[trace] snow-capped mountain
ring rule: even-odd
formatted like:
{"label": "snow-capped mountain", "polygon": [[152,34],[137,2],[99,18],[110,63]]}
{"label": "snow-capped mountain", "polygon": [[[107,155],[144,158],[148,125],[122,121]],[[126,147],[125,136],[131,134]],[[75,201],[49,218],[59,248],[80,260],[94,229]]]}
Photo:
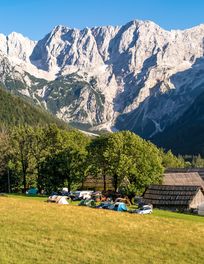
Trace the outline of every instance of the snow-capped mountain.
{"label": "snow-capped mountain", "polygon": [[24,96],[29,97],[65,121],[74,123],[91,130],[104,129],[130,129],[145,137],[149,138],[162,131],[182,116],[200,93],[204,92],[204,24],[190,29],[166,31],[151,21],[140,21],[134,20],[123,26],[110,26],[87,28],[80,30],[61,26],[57,26],[41,40],[37,41],[30,40],[17,33],[12,33],[8,36],[0,35],[0,80],[6,88]]}

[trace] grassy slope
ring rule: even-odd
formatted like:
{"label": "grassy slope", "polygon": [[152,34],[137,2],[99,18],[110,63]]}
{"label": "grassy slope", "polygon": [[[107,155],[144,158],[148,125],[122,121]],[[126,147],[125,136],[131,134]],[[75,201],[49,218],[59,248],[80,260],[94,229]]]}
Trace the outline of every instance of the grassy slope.
{"label": "grassy slope", "polygon": [[0,264],[6,264],[13,263],[17,264],[30,263],[53,263],[57,264],[66,263],[132,263],[200,263],[204,263],[204,246],[203,242],[204,232],[204,218],[199,217],[168,213],[163,211],[156,211],[152,216],[141,216],[102,210],[93,209],[68,205],[68,206],[44,203],[41,199],[20,199],[13,197],[0,197]]}

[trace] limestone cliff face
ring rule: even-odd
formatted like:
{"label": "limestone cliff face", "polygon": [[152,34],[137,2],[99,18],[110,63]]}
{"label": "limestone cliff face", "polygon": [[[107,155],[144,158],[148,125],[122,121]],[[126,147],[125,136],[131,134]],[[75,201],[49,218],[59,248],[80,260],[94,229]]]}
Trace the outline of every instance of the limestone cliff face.
{"label": "limestone cliff face", "polygon": [[203,57],[204,51],[204,24],[184,31],[177,30],[167,31],[150,21],[136,21],[130,22],[123,26],[114,27],[110,26],[104,27],[86,28],[82,30],[72,29],[62,26],[57,26],[40,41],[32,41],[15,32],[8,36],[0,35],[0,79],[8,89],[14,89],[24,95],[28,96],[67,122],[75,122],[86,125],[91,129],[130,129],[148,138],[163,130],[177,120],[193,102],[198,95],[204,91],[204,61]]}

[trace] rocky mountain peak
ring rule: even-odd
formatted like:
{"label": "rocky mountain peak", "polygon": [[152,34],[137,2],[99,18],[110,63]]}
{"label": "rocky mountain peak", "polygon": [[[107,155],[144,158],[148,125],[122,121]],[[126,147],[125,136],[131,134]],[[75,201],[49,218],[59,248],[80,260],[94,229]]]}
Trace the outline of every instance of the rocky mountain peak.
{"label": "rocky mountain peak", "polygon": [[[9,71],[11,71],[9,78],[17,79],[24,84],[19,89],[20,93],[29,96],[55,114],[68,122],[75,122],[88,126],[94,126],[94,129],[130,129],[146,137],[151,137],[166,127],[180,117],[193,101],[204,89],[203,81],[204,51],[204,24],[187,30],[176,30],[168,31],[163,29],[151,21],[133,20],[122,26],[107,26],[79,29],[73,29],[60,25],[56,27],[42,39],[36,42],[28,39],[17,33],[13,33],[8,36],[0,35],[0,56],[8,59],[0,69],[3,82],[7,79]],[[8,81],[6,86],[12,86]]]}

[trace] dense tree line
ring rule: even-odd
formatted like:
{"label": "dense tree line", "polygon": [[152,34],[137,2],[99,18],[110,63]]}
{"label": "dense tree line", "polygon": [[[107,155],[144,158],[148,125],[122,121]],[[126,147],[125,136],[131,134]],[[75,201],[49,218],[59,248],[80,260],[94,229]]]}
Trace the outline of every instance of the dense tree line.
{"label": "dense tree line", "polygon": [[149,184],[161,182],[164,168],[171,167],[183,167],[187,165],[182,157],[175,157],[170,151],[166,153],[151,143],[128,131],[112,133],[93,138],[87,136],[75,130],[69,130],[61,128],[54,124],[50,124],[42,126],[25,126],[19,125],[15,127],[1,129],[0,136],[0,191],[25,192],[29,187],[33,186],[38,188],[39,192],[45,191],[49,193],[65,186],[70,190],[74,188],[80,188],[83,184],[87,176],[98,177],[102,179],[103,183],[103,189],[106,190],[106,183],[107,177],[111,178],[115,191],[120,187],[127,193],[141,192]]}
{"label": "dense tree line", "polygon": [[67,124],[49,113],[46,110],[39,106],[34,105],[34,102],[30,99],[26,98],[26,100],[23,99],[22,96],[18,96],[11,93],[2,88],[1,83],[0,85],[0,115],[1,119],[0,122],[0,126],[5,125],[9,125],[13,126],[21,124],[22,125],[26,124],[33,125],[42,124],[40,125],[55,123],[60,127],[68,128]]}

